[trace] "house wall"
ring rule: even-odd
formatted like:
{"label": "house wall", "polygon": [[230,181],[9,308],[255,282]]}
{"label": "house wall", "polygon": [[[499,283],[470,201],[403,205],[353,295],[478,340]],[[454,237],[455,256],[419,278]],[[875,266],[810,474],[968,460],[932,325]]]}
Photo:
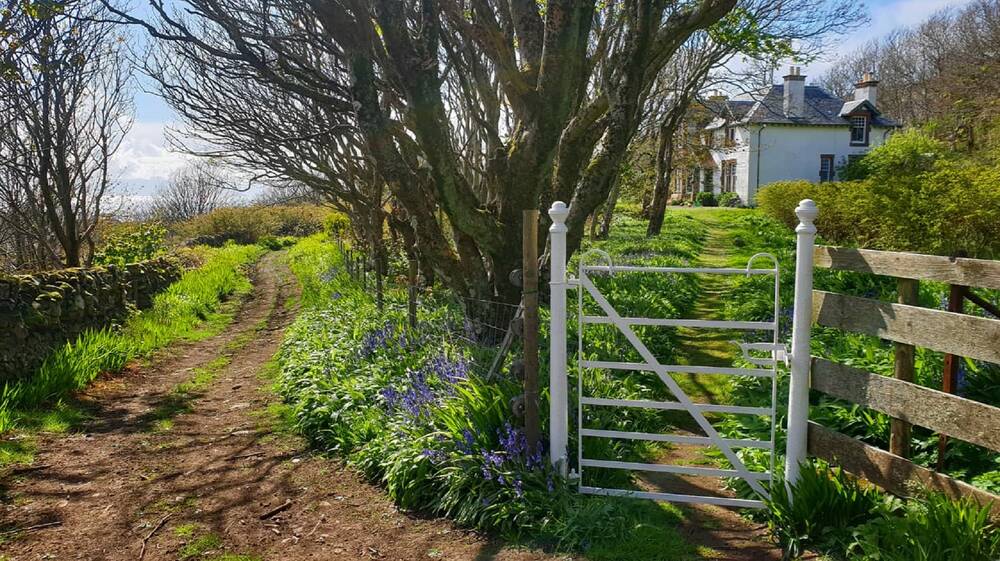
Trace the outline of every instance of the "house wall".
{"label": "house wall", "polygon": [[735,191],[744,203],[750,200],[748,196],[749,194],[751,171],[756,164],[756,155],[751,149],[751,131],[742,127],[737,127],[735,143],[731,146],[724,147],[725,137],[724,129],[713,130],[713,146],[721,147],[710,151],[715,166],[713,174],[713,192],[718,196],[722,191],[722,162],[726,160],[736,160],[736,180]]}
{"label": "house wall", "polygon": [[820,155],[833,153],[835,169],[845,165],[849,155],[862,155],[885,142],[887,128],[873,127],[870,132],[868,146],[850,146],[850,127],[792,126],[769,125],[763,128],[758,146],[756,134],[750,134],[751,142],[750,151],[759,157],[759,172],[756,160],[748,178],[751,201],[759,187],[777,181],[801,179],[816,182],[820,181]]}
{"label": "house wall", "polygon": [[736,191],[744,203],[752,203],[760,186],[779,181],[801,179],[816,182],[820,180],[820,155],[833,153],[835,169],[845,164],[849,155],[863,155],[884,142],[888,129],[874,126],[869,133],[869,146],[850,146],[850,127],[794,126],[767,125],[736,128],[737,142],[733,147],[723,147],[725,135],[723,128],[713,131],[713,146],[720,147],[710,150],[715,164],[714,177],[714,193],[721,193],[721,173],[722,161],[732,159],[737,161]]}

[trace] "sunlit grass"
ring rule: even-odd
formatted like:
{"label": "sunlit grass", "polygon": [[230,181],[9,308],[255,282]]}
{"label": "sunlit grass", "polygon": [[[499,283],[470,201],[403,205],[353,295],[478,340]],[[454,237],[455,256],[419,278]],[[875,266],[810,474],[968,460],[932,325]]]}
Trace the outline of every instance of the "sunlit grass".
{"label": "sunlit grass", "polygon": [[231,320],[235,307],[223,304],[226,300],[249,292],[252,286],[244,268],[262,255],[266,250],[258,246],[228,246],[223,248],[207,250],[205,262],[201,267],[187,272],[176,282],[155,298],[152,307],[130,317],[121,327],[87,331],[74,341],[68,343],[50,355],[34,375],[26,380],[5,384],[0,395],[0,434],[18,428],[27,430],[66,431],[78,423],[86,414],[61,400],[64,396],[86,386],[101,373],[119,371],[129,362],[144,357],[172,342],[181,339],[200,339],[220,333]]}

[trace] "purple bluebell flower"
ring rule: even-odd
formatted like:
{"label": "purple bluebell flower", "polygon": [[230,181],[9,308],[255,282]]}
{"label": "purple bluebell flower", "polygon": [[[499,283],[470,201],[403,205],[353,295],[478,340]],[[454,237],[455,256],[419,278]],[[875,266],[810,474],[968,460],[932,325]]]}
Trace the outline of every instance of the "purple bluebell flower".
{"label": "purple bluebell flower", "polygon": [[462,432],[462,438],[456,442],[456,448],[464,454],[471,454],[475,443],[474,436],[469,429],[464,429]]}
{"label": "purple bluebell flower", "polygon": [[447,459],[447,455],[442,450],[436,450],[425,448],[422,452],[422,456],[428,458],[431,462],[436,464],[444,461]]}
{"label": "purple bluebell flower", "polygon": [[547,488],[550,493],[555,491],[555,486],[554,481],[551,475],[550,474],[547,478]]}
{"label": "purple bluebell flower", "polygon": [[519,478],[515,478],[514,485],[515,495],[519,498],[523,497],[524,494],[523,489],[523,481]]}

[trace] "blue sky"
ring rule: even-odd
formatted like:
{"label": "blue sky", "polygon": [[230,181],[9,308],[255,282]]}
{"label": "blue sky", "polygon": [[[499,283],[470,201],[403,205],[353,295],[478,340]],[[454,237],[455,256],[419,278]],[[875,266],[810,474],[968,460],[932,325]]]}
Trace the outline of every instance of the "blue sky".
{"label": "blue sky", "polygon": [[[167,181],[171,173],[183,165],[186,157],[169,151],[164,136],[165,129],[171,125],[178,126],[176,114],[161,100],[153,94],[138,92],[135,104],[135,124],[115,159],[115,167],[119,175],[122,188],[133,200],[142,201]],[[897,27],[917,24],[938,10],[951,6],[962,6],[970,0],[870,0],[866,2],[871,19],[870,25],[831,42],[830,50],[825,59],[804,68],[802,72],[808,76],[818,76],[829,67],[831,61],[839,54],[849,52],[868,40],[882,35]],[[136,6],[145,5],[145,0],[136,0]],[[136,31],[137,37],[142,37],[141,32]]]}

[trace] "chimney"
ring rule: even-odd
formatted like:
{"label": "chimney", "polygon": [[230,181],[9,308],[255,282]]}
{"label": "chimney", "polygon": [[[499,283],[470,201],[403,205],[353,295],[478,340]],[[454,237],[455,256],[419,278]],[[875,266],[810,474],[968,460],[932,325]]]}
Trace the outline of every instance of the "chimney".
{"label": "chimney", "polygon": [[784,90],[783,109],[786,117],[803,117],[805,109],[805,76],[801,75],[801,68],[797,66],[791,66],[788,74],[784,76]]}
{"label": "chimney", "polygon": [[866,100],[874,106],[876,105],[878,81],[871,72],[866,71],[863,76],[860,82],[855,85],[854,101],[860,101]]}

